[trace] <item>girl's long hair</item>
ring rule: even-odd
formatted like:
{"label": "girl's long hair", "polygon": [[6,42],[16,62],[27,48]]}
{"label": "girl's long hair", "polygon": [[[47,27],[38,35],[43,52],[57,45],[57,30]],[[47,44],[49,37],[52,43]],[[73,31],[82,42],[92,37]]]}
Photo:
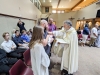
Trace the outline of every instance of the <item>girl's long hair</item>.
{"label": "girl's long hair", "polygon": [[40,26],[34,26],[33,29],[32,37],[30,43],[29,44],[29,48],[32,49],[32,48],[34,45],[34,44],[38,42],[39,43],[41,43],[43,39],[43,28]]}

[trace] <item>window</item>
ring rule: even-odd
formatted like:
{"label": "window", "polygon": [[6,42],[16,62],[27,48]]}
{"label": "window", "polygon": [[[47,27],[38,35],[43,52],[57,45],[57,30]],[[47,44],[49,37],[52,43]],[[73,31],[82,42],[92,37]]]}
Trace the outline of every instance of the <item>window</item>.
{"label": "window", "polygon": [[61,13],[61,11],[57,11],[57,13]]}
{"label": "window", "polygon": [[64,13],[64,11],[61,11],[61,13]]}
{"label": "window", "polygon": [[63,11],[57,10],[59,11],[55,10],[52,10],[52,13],[65,13],[65,11]]}
{"label": "window", "polygon": [[56,10],[52,10],[52,13],[56,13]]}
{"label": "window", "polygon": [[49,12],[49,7],[45,7],[45,12]]}

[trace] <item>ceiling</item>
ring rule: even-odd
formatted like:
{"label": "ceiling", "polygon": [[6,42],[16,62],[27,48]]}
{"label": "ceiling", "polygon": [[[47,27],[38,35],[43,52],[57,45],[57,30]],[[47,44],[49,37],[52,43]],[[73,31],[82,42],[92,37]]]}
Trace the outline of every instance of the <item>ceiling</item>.
{"label": "ceiling", "polygon": [[52,6],[52,9],[57,10],[64,10],[68,12],[71,11],[75,11],[85,7],[99,0],[40,0],[40,1],[42,5],[42,6],[49,7],[47,6]]}

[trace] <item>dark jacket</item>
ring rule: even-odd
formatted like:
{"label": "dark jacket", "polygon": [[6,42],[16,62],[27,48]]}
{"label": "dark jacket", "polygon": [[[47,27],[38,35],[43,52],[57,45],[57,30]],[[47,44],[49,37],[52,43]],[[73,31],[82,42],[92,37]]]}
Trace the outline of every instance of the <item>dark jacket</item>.
{"label": "dark jacket", "polygon": [[22,24],[17,23],[17,25],[20,29],[20,32],[22,32],[22,30],[26,30],[24,26],[25,24],[23,21]]}
{"label": "dark jacket", "polygon": [[19,43],[22,44],[24,43],[22,38],[20,37],[22,36],[17,36],[19,37],[15,36],[13,39],[14,43],[18,46]]}
{"label": "dark jacket", "polygon": [[88,27],[84,27],[83,32],[83,34],[88,35],[89,35],[89,28]]}

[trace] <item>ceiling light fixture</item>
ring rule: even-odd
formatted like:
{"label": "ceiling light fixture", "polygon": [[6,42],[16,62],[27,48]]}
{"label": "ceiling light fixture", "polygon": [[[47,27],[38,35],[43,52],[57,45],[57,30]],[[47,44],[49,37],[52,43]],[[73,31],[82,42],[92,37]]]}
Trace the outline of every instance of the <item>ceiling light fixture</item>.
{"label": "ceiling light fixture", "polygon": [[49,1],[52,2],[52,0]]}
{"label": "ceiling light fixture", "polygon": [[85,1],[87,0],[83,0]]}
{"label": "ceiling light fixture", "polygon": [[45,0],[42,1],[45,2]]}
{"label": "ceiling light fixture", "polygon": [[70,1],[72,0],[68,0]]}

